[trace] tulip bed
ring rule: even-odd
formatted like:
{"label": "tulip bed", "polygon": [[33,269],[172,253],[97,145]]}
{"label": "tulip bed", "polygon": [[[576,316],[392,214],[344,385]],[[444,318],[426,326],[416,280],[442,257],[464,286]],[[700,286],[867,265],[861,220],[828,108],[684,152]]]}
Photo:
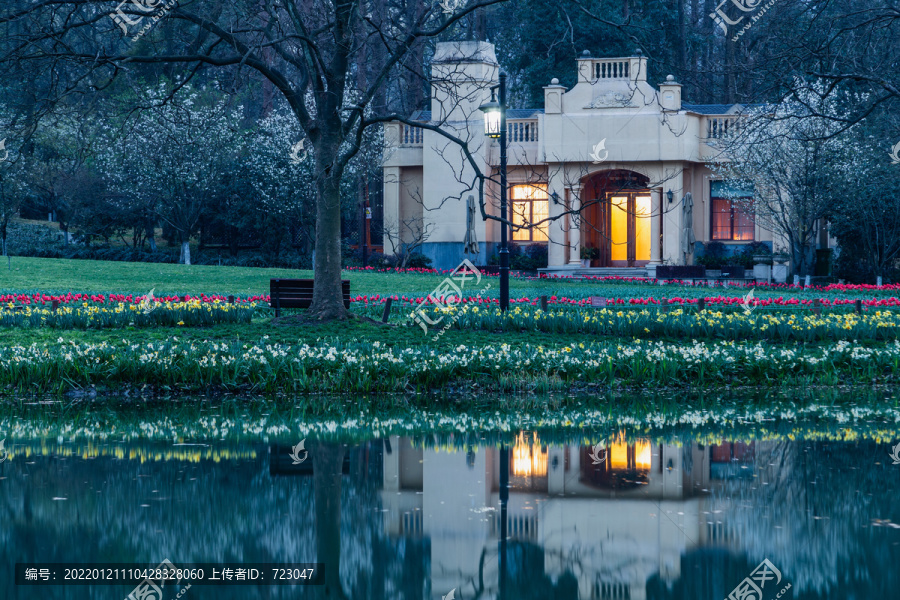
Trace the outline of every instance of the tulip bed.
{"label": "tulip bed", "polygon": [[667,312],[654,309],[623,310],[618,308],[593,308],[575,307],[550,309],[546,312],[537,307],[518,305],[503,313],[495,306],[464,305],[445,307],[426,307],[425,312],[437,328],[451,327],[464,330],[507,331],[520,332],[529,331],[558,334],[585,333],[630,338],[671,338],[690,339],[767,340],[785,342],[813,342],[843,340],[900,340],[900,313],[886,310],[871,310],[859,315],[851,311],[816,314],[809,310],[772,312],[757,310],[747,312],[712,310],[698,311],[672,308]]}
{"label": "tulip bed", "polygon": [[7,346],[0,355],[0,386],[6,391],[63,392],[79,386],[145,385],[183,390],[216,388],[253,393],[355,393],[441,390],[478,383],[499,390],[534,389],[542,391],[591,385],[648,387],[661,386],[778,385],[836,385],[844,383],[889,383],[900,374],[900,341],[876,348],[862,347],[844,341],[823,347],[777,347],[758,342],[665,343],[636,340],[629,343],[575,344],[553,348],[528,344],[513,347],[509,345],[399,348],[374,343],[273,344],[264,339],[255,344],[178,341],[175,337],[162,342],[67,343],[60,338],[58,345]]}
{"label": "tulip bed", "polygon": [[[688,297],[660,295],[656,296],[622,298],[599,295],[595,296],[605,299],[608,305],[627,306],[662,306],[664,298],[669,305],[679,305],[687,307],[697,307],[702,297],[707,308],[714,307],[728,307],[741,308],[744,304],[749,308],[796,308],[800,307],[813,308],[818,300],[820,307],[853,307],[858,299],[863,307],[900,307],[900,298],[895,297],[879,298],[823,297],[818,298],[774,297],[756,297],[748,299],[743,296],[708,296]],[[378,294],[351,296],[351,302],[363,307],[382,305],[390,298],[397,304],[404,306],[414,306],[445,303],[448,299],[444,297],[433,298],[419,296],[415,297],[403,295],[385,296]],[[546,298],[549,306],[591,306],[591,297],[573,297],[552,295]],[[499,299],[474,295],[457,297],[451,296],[448,303],[459,304],[492,305],[499,306]],[[510,305],[527,305],[538,306],[541,300],[540,296],[536,297],[510,297]]]}
{"label": "tulip bed", "polygon": [[144,305],[127,301],[99,302],[87,302],[60,304],[55,310],[46,304],[27,304],[19,308],[11,303],[0,305],[0,327],[46,327],[62,329],[112,328],[170,326],[207,326],[225,323],[250,323],[256,304],[252,302],[231,304],[220,299],[202,300],[198,298],[185,301],[161,300]]}

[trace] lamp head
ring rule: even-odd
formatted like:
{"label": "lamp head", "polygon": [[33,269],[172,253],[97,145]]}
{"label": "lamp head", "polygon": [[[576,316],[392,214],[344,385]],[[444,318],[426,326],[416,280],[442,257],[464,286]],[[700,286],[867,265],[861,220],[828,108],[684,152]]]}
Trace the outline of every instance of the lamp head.
{"label": "lamp head", "polygon": [[479,109],[484,112],[485,124],[485,136],[492,138],[499,138],[501,127],[501,106],[492,94],[491,101],[480,106]]}

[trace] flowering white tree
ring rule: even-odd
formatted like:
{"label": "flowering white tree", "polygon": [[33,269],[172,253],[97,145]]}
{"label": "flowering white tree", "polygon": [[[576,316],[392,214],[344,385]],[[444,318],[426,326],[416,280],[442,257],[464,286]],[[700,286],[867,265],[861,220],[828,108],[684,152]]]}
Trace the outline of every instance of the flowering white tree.
{"label": "flowering white tree", "polygon": [[820,114],[840,115],[841,101],[834,96],[825,96],[823,86],[815,84],[805,87],[803,93],[775,105],[751,108],[730,131],[731,136],[715,141],[720,153],[708,163],[714,174],[727,180],[752,186],[755,194],[751,199],[733,198],[747,210],[754,213],[758,223],[789,245],[795,272],[805,276],[811,268],[811,248],[819,231],[819,223],[827,216],[833,197],[829,188],[829,172],[841,155],[840,149],[847,139],[841,135],[843,126],[839,121],[823,118]]}
{"label": "flowering white tree", "polygon": [[25,196],[24,176],[25,172],[23,165],[24,161],[19,150],[20,142],[11,135],[14,130],[12,115],[7,111],[0,109],[0,166],[0,248],[2,256],[8,256],[7,249],[7,242],[8,226],[11,219],[17,215]]}
{"label": "flowering white tree", "polygon": [[[359,152],[368,129],[405,116],[370,110],[424,42],[453,34],[453,27],[477,11],[505,0],[473,0],[455,5],[456,10],[445,12],[438,3],[384,3],[320,0],[261,2],[257,0],[197,0],[170,4],[150,16],[147,2],[121,2],[114,19],[107,16],[112,5],[84,0],[63,0],[35,3],[16,0],[0,9],[0,24],[8,34],[8,53],[0,58],[14,62],[35,62],[49,69],[65,62],[82,69],[69,78],[95,90],[108,87],[110,79],[158,69],[161,64],[190,78],[216,69],[238,80],[249,70],[279,93],[308,139],[316,189],[315,286],[309,315],[318,319],[347,319],[341,284],[342,187],[349,164]],[[139,22],[121,43],[123,24]],[[135,41],[138,31],[145,34]]]}
{"label": "flowering white tree", "polygon": [[176,99],[164,102],[171,91],[164,85],[149,92],[149,108],[138,111],[119,126],[109,125],[105,127],[107,143],[100,156],[101,169],[110,187],[116,194],[123,210],[136,206],[146,207],[178,235],[181,246],[181,263],[190,264],[190,238],[197,232],[203,212],[214,199],[227,193],[227,175],[245,149],[246,137],[239,125],[240,107],[229,107],[225,99],[211,99],[199,90],[189,89]]}
{"label": "flowering white tree", "polygon": [[840,159],[833,162],[830,167],[831,182],[829,188],[834,198],[828,215],[832,233],[840,243],[842,267],[845,273],[875,282],[890,274],[900,257],[900,166],[892,161],[887,149],[892,148],[895,142],[888,132],[892,131],[890,119],[881,114],[870,124],[863,124],[848,136],[850,142],[842,145]]}

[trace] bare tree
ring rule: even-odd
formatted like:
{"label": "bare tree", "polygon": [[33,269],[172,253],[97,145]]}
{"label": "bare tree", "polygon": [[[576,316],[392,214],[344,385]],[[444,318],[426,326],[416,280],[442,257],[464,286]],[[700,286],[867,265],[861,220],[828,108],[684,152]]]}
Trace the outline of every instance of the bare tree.
{"label": "bare tree", "polygon": [[381,233],[391,246],[400,259],[398,267],[405,268],[409,262],[410,256],[418,250],[430,237],[434,229],[434,223],[425,223],[422,217],[401,218],[398,222],[385,221],[381,229]]}
{"label": "bare tree", "polygon": [[[187,0],[178,4],[133,0],[115,7],[115,3],[99,0],[63,0],[34,4],[21,0],[13,0],[0,11],[0,24],[7,35],[3,57],[6,62],[39,61],[52,65],[63,61],[81,68],[77,81],[90,89],[103,89],[113,78],[138,69],[139,65],[181,66],[181,84],[208,69],[228,69],[238,78],[246,68],[255,71],[283,95],[309,140],[313,155],[316,193],[315,289],[310,315],[319,319],[344,319],[349,315],[343,305],[341,286],[341,184],[345,168],[359,150],[366,129],[383,121],[372,117],[371,105],[418,43],[441,35],[478,8],[504,1],[486,0],[469,3],[449,15],[433,5],[414,5],[414,11],[391,5],[379,6],[379,16],[370,18],[372,3],[358,0],[233,0]],[[351,75],[357,53],[376,46],[367,63],[372,73],[363,86]],[[123,30],[130,39],[120,40]]]}

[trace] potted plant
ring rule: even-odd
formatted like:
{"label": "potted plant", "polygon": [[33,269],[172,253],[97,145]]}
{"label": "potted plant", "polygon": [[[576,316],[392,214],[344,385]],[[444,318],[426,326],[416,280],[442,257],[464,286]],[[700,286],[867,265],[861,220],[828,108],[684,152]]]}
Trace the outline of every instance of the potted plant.
{"label": "potted plant", "polygon": [[593,261],[598,261],[600,257],[600,252],[599,248],[591,247],[582,247],[580,253],[583,267],[596,266]]}
{"label": "potted plant", "polygon": [[721,277],[721,268],[725,265],[727,250],[723,243],[715,241],[711,241],[704,244],[703,254],[695,259],[696,264],[706,267],[706,276],[712,278],[717,278]]}
{"label": "potted plant", "polygon": [[748,259],[747,267],[753,269],[753,275],[757,282],[765,282],[769,281],[771,275],[772,253],[768,246],[761,242],[754,242],[745,248],[744,252]]}
{"label": "potted plant", "polygon": [[790,255],[782,248],[775,251],[772,257],[774,265],[772,268],[772,276],[774,281],[778,283],[786,283],[788,272],[787,264],[790,259]]}

